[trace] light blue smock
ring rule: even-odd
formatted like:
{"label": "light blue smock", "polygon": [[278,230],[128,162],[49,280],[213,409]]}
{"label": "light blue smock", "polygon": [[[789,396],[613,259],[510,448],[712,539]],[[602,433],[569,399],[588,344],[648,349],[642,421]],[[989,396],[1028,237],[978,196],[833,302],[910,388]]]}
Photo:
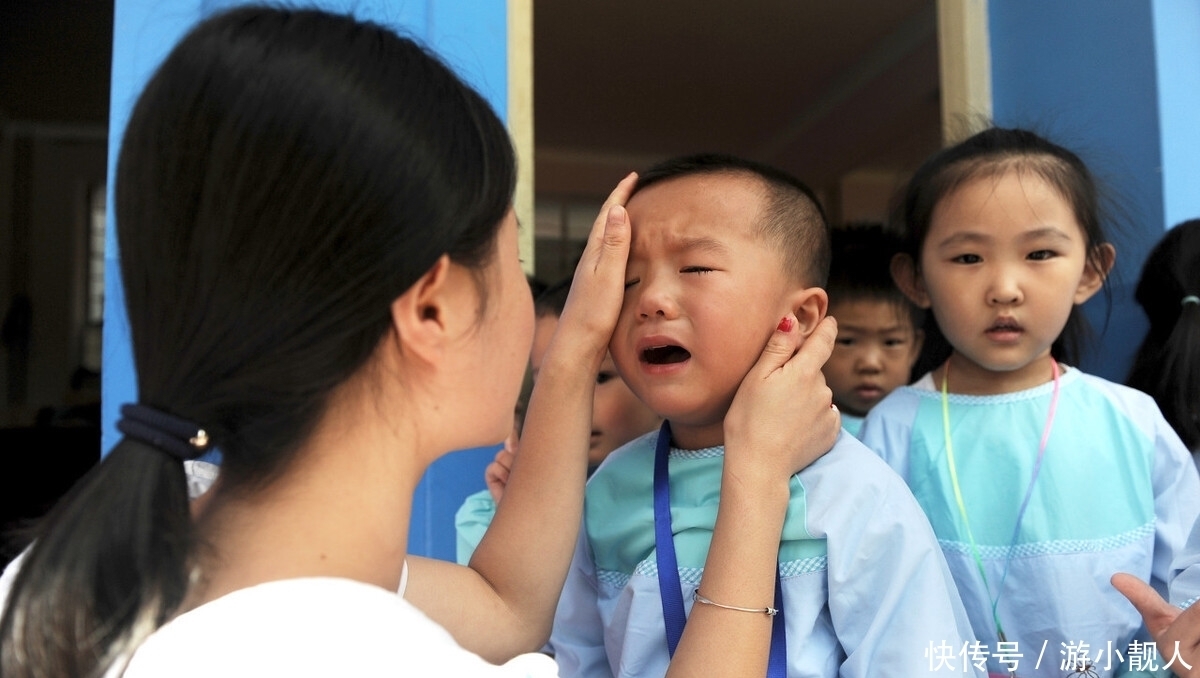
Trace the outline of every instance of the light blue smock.
{"label": "light blue smock", "polygon": [[[1200,511],[1200,478],[1185,447],[1148,395],[1067,367],[1061,378],[1059,400],[1042,467],[1013,547],[1015,520],[1032,474],[1053,391],[1053,382],[1015,393],[987,396],[949,395],[949,420],[961,494],[992,592],[986,591],[953,489],[946,453],[941,396],[929,375],[912,386],[897,389],[869,412],[861,438],[905,479],[928,516],[945,553],[978,638],[994,649],[998,639],[992,616],[992,598],[1008,567],[997,608],[1006,637],[1025,655],[1017,671],[1020,676],[1064,676],[1063,655],[1085,642],[1099,676],[1129,675],[1128,643],[1150,639],[1137,612],[1109,582],[1116,572],[1132,573],[1166,594],[1174,561]],[[1121,650],[1124,663],[1109,650]],[[1030,660],[1042,655],[1040,668]]]}
{"label": "light blue smock", "polygon": [[455,514],[456,544],[456,561],[462,565],[467,565],[495,516],[497,505],[489,490],[486,489],[468,496]]}
{"label": "light blue smock", "polygon": [[[858,441],[843,432],[832,450],[791,480],[791,498],[783,530],[779,555],[787,636],[788,673],[791,678],[846,676],[913,676],[930,674],[931,650],[943,643],[959,649],[971,638],[969,623],[929,524],[901,479]],[[610,455],[587,485],[584,524],[555,622],[551,644],[563,676],[662,677],[669,662],[657,574],[653,514],[653,468],[657,431],[635,440]],[[693,592],[699,585],[716,518],[724,450],[720,447],[691,451],[671,449],[669,463],[672,526],[685,605],[690,612]]]}
{"label": "light blue smock", "polygon": [[1169,599],[1171,603],[1182,608],[1187,608],[1200,599],[1200,519],[1194,525],[1184,548],[1177,557],[1172,566],[1173,576],[1169,586]]}
{"label": "light blue smock", "polygon": [[865,418],[849,414],[843,411],[840,414],[842,428],[852,435],[858,437]]}

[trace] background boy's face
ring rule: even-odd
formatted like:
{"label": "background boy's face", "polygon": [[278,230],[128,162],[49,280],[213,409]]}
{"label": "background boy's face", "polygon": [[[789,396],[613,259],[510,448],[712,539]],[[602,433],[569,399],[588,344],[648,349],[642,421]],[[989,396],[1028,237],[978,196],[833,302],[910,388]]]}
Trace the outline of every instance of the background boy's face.
{"label": "background boy's face", "polygon": [[610,352],[605,358],[598,373],[593,401],[590,444],[588,455],[588,466],[595,467],[612,452],[629,441],[658,427],[661,422],[660,418],[643,403],[628,387],[617,372]]}
{"label": "background boy's face", "polygon": [[[595,467],[617,448],[635,438],[656,428],[662,422],[650,409],[633,394],[617,373],[610,353],[605,357],[597,376],[593,405],[588,457],[588,467]],[[536,380],[559,320],[555,315],[548,314],[537,317],[530,357],[530,364],[534,379]]]}
{"label": "background boy's face", "polygon": [[831,302],[830,314],[838,320],[838,336],[831,356],[822,369],[836,405],[843,411],[856,416],[863,416],[888,393],[908,382],[910,371],[919,353],[921,344],[919,332],[913,327],[910,315],[896,303],[873,299],[853,299]]}
{"label": "background boy's face", "polygon": [[757,179],[735,174],[709,174],[672,178],[639,191],[627,205],[633,232],[625,296],[610,348],[618,370],[632,391],[654,411],[671,421],[675,443],[690,449],[723,443],[723,420],[734,394],[781,318],[790,311],[791,293],[804,287],[783,273],[782,257],[756,232],[766,193]]}

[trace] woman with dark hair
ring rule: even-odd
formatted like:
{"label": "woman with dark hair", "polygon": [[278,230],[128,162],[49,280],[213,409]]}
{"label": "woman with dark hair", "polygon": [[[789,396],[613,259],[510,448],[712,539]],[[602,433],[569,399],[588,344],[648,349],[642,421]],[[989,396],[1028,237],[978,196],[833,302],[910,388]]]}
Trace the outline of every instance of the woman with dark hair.
{"label": "woman with dark hair", "polygon": [[[317,11],[242,8],[213,17],[192,30],[161,65],[137,102],[125,133],[116,176],[116,222],[140,399],[122,407],[122,440],[49,515],[12,586],[0,623],[0,673],[7,677],[121,675],[550,675],[553,662],[530,652],[545,642],[580,520],[591,390],[619,309],[630,226],[622,207],[635,177],[619,183],[597,220],[531,403],[521,459],[512,470],[504,504],[469,568],[405,556],[413,491],[428,464],[449,450],[495,442],[508,435],[533,327],[531,300],[517,256],[513,152],[503,126],[484,101],[421,47],[381,27]],[[828,447],[837,427],[818,373],[835,333],[828,325],[797,354],[798,332],[777,331],[731,419],[736,450],[726,461],[751,489],[781,481],[811,459],[770,454],[799,438],[813,457]],[[738,537],[718,531],[713,576],[736,581],[736,559],[774,557],[767,539],[783,506],[759,500],[740,507]],[[742,621],[701,615],[687,636],[701,649],[685,654],[680,669],[766,651],[770,631],[754,626],[735,649],[704,642]],[[221,474],[202,502],[188,503],[183,463],[214,447],[223,453]],[[748,424],[751,410],[770,424]]]}

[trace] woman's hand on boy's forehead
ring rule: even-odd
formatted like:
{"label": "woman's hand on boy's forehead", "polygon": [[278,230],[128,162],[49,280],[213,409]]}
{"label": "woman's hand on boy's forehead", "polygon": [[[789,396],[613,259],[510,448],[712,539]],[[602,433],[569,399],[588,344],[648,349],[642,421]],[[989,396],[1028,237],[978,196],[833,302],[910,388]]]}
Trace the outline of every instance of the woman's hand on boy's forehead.
{"label": "woman's hand on boy's forehead", "polygon": [[556,334],[566,337],[575,354],[594,355],[595,365],[599,365],[604,356],[619,314],[624,294],[624,277],[631,237],[629,217],[624,207],[636,185],[637,173],[631,173],[619,182],[602,206],[589,235],[586,247],[577,266],[567,301],[562,314]]}

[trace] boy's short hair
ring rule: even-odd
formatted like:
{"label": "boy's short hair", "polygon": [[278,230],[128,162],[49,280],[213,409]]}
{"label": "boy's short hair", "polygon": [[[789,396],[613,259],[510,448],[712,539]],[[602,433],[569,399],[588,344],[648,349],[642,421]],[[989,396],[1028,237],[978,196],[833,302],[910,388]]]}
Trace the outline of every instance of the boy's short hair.
{"label": "boy's short hair", "polygon": [[564,309],[573,278],[569,277],[551,285],[535,296],[534,302],[535,318],[552,317],[560,317]]}
{"label": "boy's short hair", "polygon": [[851,223],[831,230],[832,259],[826,288],[831,304],[863,300],[886,302],[901,312],[901,317],[909,317],[914,330],[921,329],[924,312],[906,297],[895,284],[890,273],[890,265],[893,256],[900,251],[901,241],[898,235],[885,229],[881,223]]}
{"label": "boy's short hair", "polygon": [[787,273],[812,285],[823,285],[829,273],[830,259],[830,240],[828,223],[823,209],[814,192],[804,183],[778,168],[726,154],[705,153],[678,157],[661,162],[640,174],[634,194],[647,187],[671,179],[690,176],[717,174],[744,175],[759,180],[766,190],[765,217],[758,226],[761,234],[774,241],[783,251],[783,264]]}

